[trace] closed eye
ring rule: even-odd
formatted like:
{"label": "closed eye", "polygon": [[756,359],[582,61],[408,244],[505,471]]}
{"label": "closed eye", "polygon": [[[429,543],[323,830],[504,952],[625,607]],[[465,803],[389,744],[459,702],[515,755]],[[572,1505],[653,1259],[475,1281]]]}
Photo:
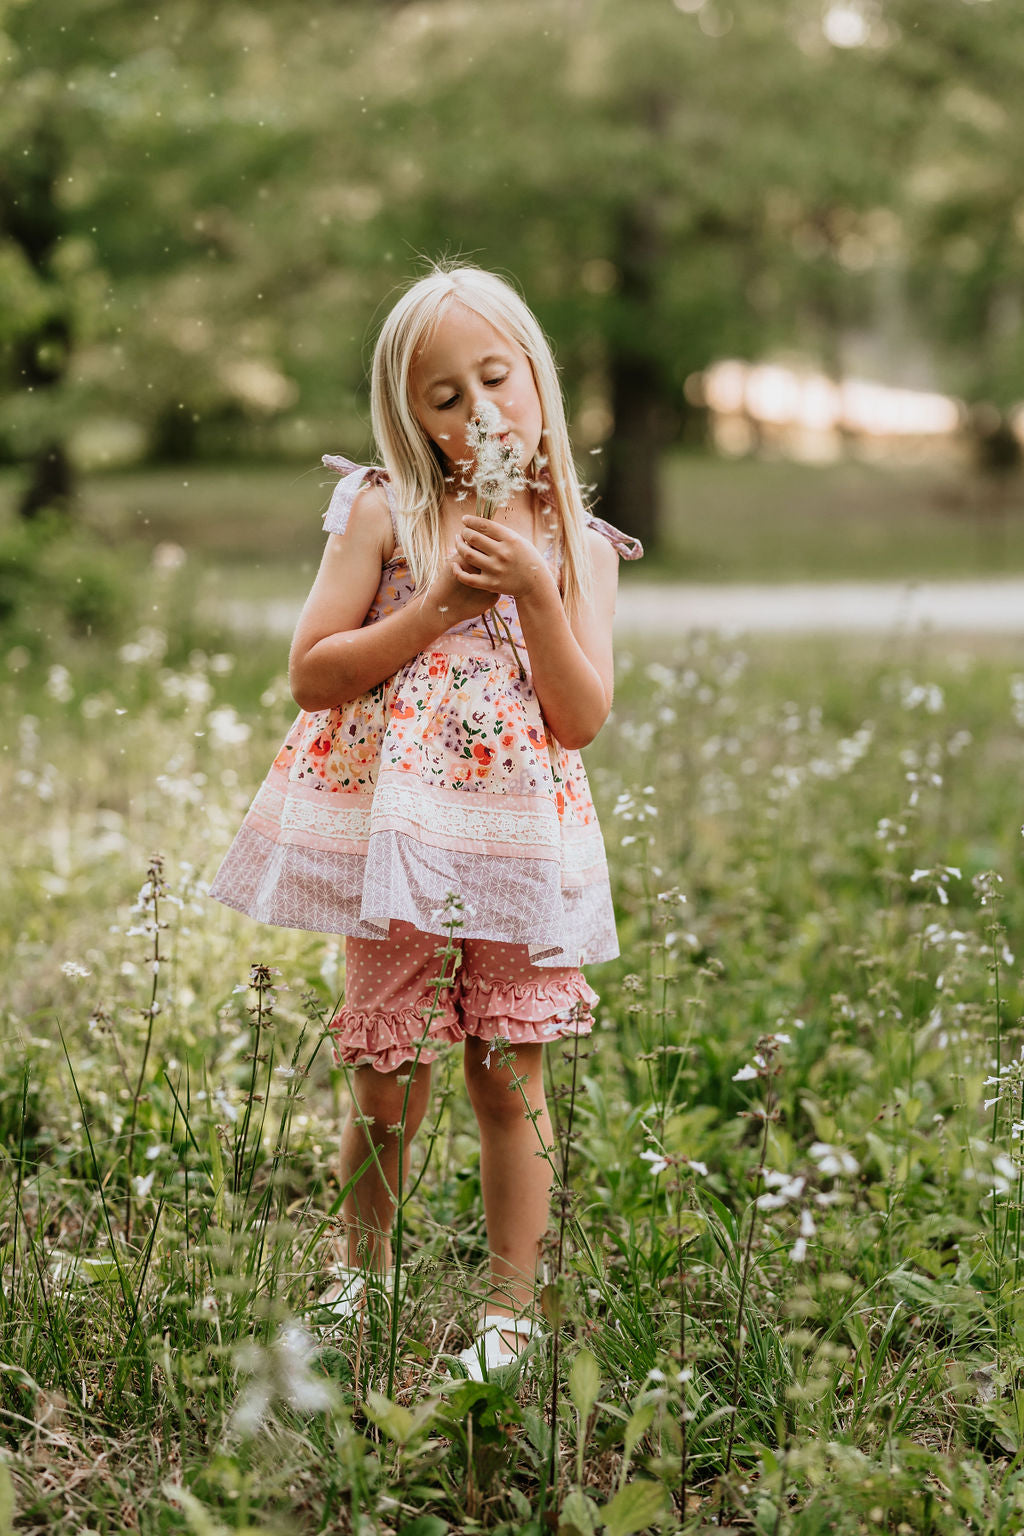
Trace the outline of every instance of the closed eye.
{"label": "closed eye", "polygon": [[483,382],[488,386],[496,386],[505,382],[507,375],[496,378],[487,379]]}

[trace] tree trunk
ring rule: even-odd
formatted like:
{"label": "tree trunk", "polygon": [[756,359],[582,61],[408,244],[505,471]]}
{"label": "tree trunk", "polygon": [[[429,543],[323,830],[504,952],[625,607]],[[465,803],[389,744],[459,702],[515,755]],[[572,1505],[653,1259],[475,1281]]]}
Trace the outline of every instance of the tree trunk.
{"label": "tree trunk", "polygon": [[26,519],[32,519],[46,509],[56,509],[63,512],[69,508],[73,493],[73,476],[71,466],[62,444],[55,440],[39,451],[32,461],[29,481],[19,501],[19,514]]}
{"label": "tree trunk", "polygon": [[618,355],[611,359],[611,404],[614,420],[614,430],[607,446],[607,472],[603,497],[598,511],[614,524],[640,539],[648,553],[656,548],[660,538],[661,510],[659,467],[661,453],[672,435],[661,385],[649,360],[633,355]]}
{"label": "tree trunk", "polygon": [[[601,509],[610,521],[639,538],[651,553],[660,540],[661,510],[658,469],[661,452],[679,433],[680,411],[660,362],[661,338],[658,334],[657,276],[664,258],[664,242],[654,204],[646,198],[621,209],[616,239],[616,264],[622,281],[617,299],[620,313],[608,362],[613,431],[606,449],[606,475]],[[651,132],[657,134],[662,103],[649,103]]]}
{"label": "tree trunk", "polygon": [[[65,231],[66,218],[56,190],[66,168],[63,141],[53,123],[42,119],[30,126],[18,155],[11,151],[0,170],[0,231],[7,235],[20,249],[45,286],[49,299],[35,323],[15,337],[10,347],[11,365],[20,388],[38,391],[59,389],[66,376],[73,339],[71,308],[59,276],[53,271],[52,258]],[[51,439],[38,448],[29,461],[29,480],[18,507],[22,516],[32,518],[48,504],[68,508],[73,492],[73,470],[62,443]]]}

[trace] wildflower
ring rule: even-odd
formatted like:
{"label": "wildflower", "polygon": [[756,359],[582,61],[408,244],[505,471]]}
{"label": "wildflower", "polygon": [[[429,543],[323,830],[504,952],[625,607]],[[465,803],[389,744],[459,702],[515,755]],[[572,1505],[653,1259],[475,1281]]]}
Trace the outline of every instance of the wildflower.
{"label": "wildflower", "polygon": [[668,1163],[665,1157],[655,1151],[649,1149],[640,1153],[640,1158],[650,1163],[650,1172],[652,1176],[656,1176],[662,1172],[668,1167]]}
{"label": "wildflower", "polygon": [[251,737],[251,727],[239,718],[234,708],[229,705],[225,705],[212,710],[206,718],[206,725],[215,744],[230,746],[241,745]]}
{"label": "wildflower", "polygon": [[757,1069],[754,1065],[747,1064],[736,1072],[733,1076],[732,1081],[742,1081],[754,1079],[759,1075]]}
{"label": "wildflower", "polygon": [[775,1187],[773,1192],[765,1193],[758,1197],[756,1204],[759,1209],[778,1209],[798,1198],[802,1194],[806,1181],[805,1177],[801,1175],[793,1177],[771,1170],[766,1170],[764,1177],[767,1185]]}
{"label": "wildflower", "polygon": [[59,664],[55,664],[49,668],[46,685],[46,692],[59,703],[68,703],[73,698],[73,689],[70,673],[67,668]]}
{"label": "wildflower", "polygon": [[69,960],[62,964],[61,970],[64,975],[73,978],[85,978],[91,975],[91,971],[76,961]]}
{"label": "wildflower", "polygon": [[262,1347],[252,1341],[237,1349],[236,1358],[240,1368],[253,1377],[237,1402],[230,1424],[238,1434],[249,1436],[259,1431],[276,1402],[284,1401],[299,1411],[320,1412],[334,1406],[335,1393],[330,1381],[310,1370],[310,1362],[315,1356],[315,1345],[301,1325],[291,1322],[284,1326],[269,1346]]}
{"label": "wildflower", "polygon": [[998,1074],[984,1079],[984,1085],[997,1085],[998,1091],[994,1097],[984,1100],[984,1109],[987,1110],[997,1103],[1007,1094],[1018,1101],[1024,1088],[1024,1045],[1022,1045],[1019,1057],[1008,1062],[1000,1070]]}
{"label": "wildflower", "polygon": [[135,1176],[132,1181],[133,1188],[134,1192],[139,1199],[144,1199],[149,1195],[153,1185],[155,1177],[155,1169],[145,1176]]}
{"label": "wildflower", "polygon": [[686,1159],[686,1165],[692,1170],[702,1176],[707,1177],[708,1173],[707,1165],[703,1161],[690,1159]]}
{"label": "wildflower", "polygon": [[837,1176],[844,1174],[854,1175],[859,1171],[859,1164],[853,1156],[843,1148],[820,1142],[814,1142],[810,1149],[810,1156],[815,1160],[821,1174]]}
{"label": "wildflower", "polygon": [[503,441],[500,411],[493,402],[485,401],[467,425],[466,440],[473,453],[473,472],[464,485],[476,491],[478,516],[490,519],[497,508],[506,505],[526,483],[521,467],[521,454],[518,444]]}

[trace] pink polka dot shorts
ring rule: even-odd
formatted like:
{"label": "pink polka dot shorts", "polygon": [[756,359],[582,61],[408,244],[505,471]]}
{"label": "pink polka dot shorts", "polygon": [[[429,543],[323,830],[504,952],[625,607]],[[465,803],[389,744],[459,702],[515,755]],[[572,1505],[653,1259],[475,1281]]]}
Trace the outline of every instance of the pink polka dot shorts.
{"label": "pink polka dot shorts", "polygon": [[453,957],[438,956],[446,941],[395,920],[387,938],[375,941],[349,937],[346,941],[346,998],[330,1024],[335,1064],[368,1065],[385,1074],[414,1059],[418,1041],[427,1036],[418,1060],[428,1063],[436,1058],[435,1046],[458,1043],[470,1036],[487,1041],[502,1039],[512,1044],[541,1043],[572,1034],[588,1035],[593,1027],[592,1007],[599,999],[578,968],[537,967],[530,962],[527,946],[482,939],[455,940],[453,945],[460,953],[453,983],[435,996],[437,977],[452,976]]}

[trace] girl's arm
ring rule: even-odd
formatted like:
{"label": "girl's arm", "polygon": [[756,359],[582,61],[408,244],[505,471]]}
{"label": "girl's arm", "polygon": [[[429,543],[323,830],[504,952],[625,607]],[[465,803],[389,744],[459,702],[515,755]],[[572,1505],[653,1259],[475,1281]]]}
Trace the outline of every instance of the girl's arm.
{"label": "girl's arm", "polygon": [[618,574],[618,556],[606,538],[588,530],[586,540],[593,571],[593,592],[585,607],[568,618],[551,569],[531,543],[503,525],[467,515],[457,550],[463,558],[453,567],[460,580],[471,586],[481,582],[514,596],[529,657],[534,686],[546,722],[555,738],[566,748],[579,749],[593,740],[610,712],[613,694],[612,630]]}
{"label": "girl's arm", "polygon": [[364,621],[379,588],[382,565],[394,552],[394,537],[386,499],[379,487],[368,487],[356,496],[344,534],[330,534],[315,580],[296,626],[289,657],[289,686],[299,708],[315,712],[345,703],[390,677],[453,625],[482,612],[496,599],[496,593],[465,587],[448,568],[424,593],[415,595],[395,613],[363,628]]}

